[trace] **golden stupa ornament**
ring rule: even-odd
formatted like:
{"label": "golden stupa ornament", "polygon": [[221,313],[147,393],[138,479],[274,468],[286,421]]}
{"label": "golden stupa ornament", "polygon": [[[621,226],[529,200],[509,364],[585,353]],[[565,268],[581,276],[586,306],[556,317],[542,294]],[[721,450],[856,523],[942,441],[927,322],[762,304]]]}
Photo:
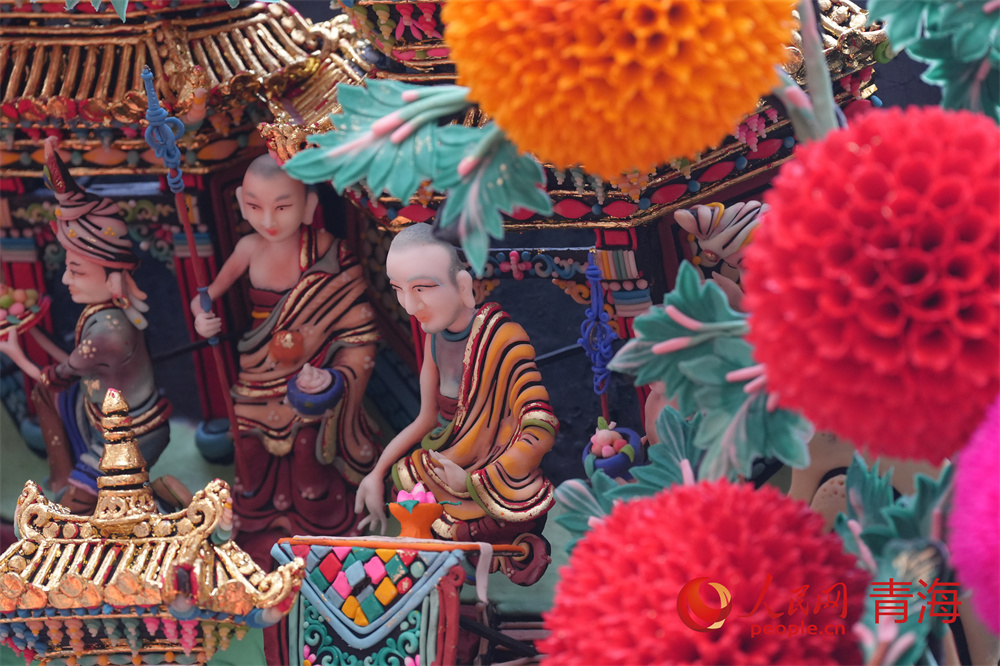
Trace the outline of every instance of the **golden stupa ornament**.
{"label": "golden stupa ornament", "polygon": [[0,556],[0,641],[32,663],[74,666],[118,664],[205,663],[217,649],[225,649],[234,635],[239,641],[249,628],[272,625],[288,612],[298,595],[305,569],[300,558],[267,574],[229,539],[233,522],[229,485],[217,479],[197,493],[186,510],[166,515],[158,512],[148,482],[147,466],[136,444],[126,403],[117,390],[108,390],[102,408],[106,444],[100,467],[105,476],[98,479],[98,503],[93,516],[80,516],[45,498],[36,484],[28,480],[18,502],[14,521],[19,540]]}

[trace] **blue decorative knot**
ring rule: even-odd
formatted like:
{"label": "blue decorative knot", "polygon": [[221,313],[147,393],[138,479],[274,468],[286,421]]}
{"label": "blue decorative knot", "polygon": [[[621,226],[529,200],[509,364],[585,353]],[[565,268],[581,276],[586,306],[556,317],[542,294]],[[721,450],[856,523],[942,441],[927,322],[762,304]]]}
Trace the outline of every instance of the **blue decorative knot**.
{"label": "blue decorative knot", "polygon": [[612,345],[617,336],[608,322],[610,317],[604,310],[604,295],[601,283],[603,275],[599,266],[592,260],[587,264],[586,275],[591,291],[591,307],[587,308],[584,321],[581,326],[581,337],[577,341],[584,349],[591,363],[593,375],[593,390],[598,395],[603,395],[607,390],[610,371],[607,367],[614,353]]}
{"label": "blue decorative knot", "polygon": [[168,115],[167,111],[160,106],[153,82],[153,74],[147,65],[141,74],[147,94],[148,107],[146,117],[149,124],[143,137],[153,150],[156,157],[163,160],[164,164],[169,170],[166,181],[172,192],[176,194],[185,190],[180,166],[181,154],[176,142],[184,134],[184,125],[179,119]]}

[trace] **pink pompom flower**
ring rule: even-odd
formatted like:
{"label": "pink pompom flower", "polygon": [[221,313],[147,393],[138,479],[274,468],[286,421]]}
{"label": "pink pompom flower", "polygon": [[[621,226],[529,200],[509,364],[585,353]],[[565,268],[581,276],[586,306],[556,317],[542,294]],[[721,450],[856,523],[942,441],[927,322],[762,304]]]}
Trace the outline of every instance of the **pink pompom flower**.
{"label": "pink pompom flower", "polygon": [[1000,550],[1000,485],[997,480],[1000,476],[1000,396],[987,411],[986,417],[958,457],[954,487],[954,497],[949,519],[948,545],[957,580],[972,593],[971,604],[977,615],[994,634],[1000,634],[1000,569],[997,565],[997,557]]}

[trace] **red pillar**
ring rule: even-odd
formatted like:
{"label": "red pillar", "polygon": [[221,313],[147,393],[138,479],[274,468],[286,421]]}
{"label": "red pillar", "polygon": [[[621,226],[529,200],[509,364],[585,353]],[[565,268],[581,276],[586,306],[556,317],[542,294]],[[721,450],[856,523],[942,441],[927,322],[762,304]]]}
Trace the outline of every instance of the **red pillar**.
{"label": "red pillar", "polygon": [[[183,305],[182,310],[192,340],[201,340],[194,329],[194,318],[190,312],[189,303],[198,294],[193,265],[193,261],[201,261],[208,280],[214,280],[218,272],[212,245],[207,233],[195,233],[197,257],[192,257],[183,234],[175,234],[174,240],[175,250],[174,254],[175,270]],[[223,387],[219,385],[217,368],[213,352],[208,346],[194,352],[195,375],[197,379],[203,419],[208,420],[227,417],[226,403],[231,399],[228,394],[229,386]],[[236,372],[231,343],[220,342],[226,375],[230,385],[235,380]],[[229,330],[225,313],[220,299],[214,304],[215,312],[222,318],[222,336]]]}

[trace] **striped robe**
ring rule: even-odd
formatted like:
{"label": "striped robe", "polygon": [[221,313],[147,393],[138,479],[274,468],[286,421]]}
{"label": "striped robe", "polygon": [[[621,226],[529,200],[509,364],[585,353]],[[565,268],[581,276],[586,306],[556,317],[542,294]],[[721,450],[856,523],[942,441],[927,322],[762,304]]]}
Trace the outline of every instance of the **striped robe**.
{"label": "striped robe", "polygon": [[[392,471],[397,488],[409,490],[418,482],[423,482],[439,501],[456,501],[458,505],[445,505],[444,515],[432,525],[435,532],[444,538],[454,538],[456,521],[472,521],[487,517],[497,521],[521,523],[533,521],[544,515],[554,503],[553,485],[541,474],[541,459],[553,446],[558,424],[535,362],[535,353],[524,330],[494,303],[488,303],[477,312],[466,346],[456,414],[452,421],[428,434],[415,452],[396,463]],[[446,489],[431,460],[430,450],[437,451],[467,471],[467,487],[463,492],[453,493]]]}
{"label": "striped robe", "polygon": [[[343,397],[330,415],[319,424],[315,455],[318,463],[335,465],[345,479],[356,485],[373,467],[379,453],[373,427],[361,404],[374,362],[374,346],[378,339],[373,310],[367,301],[361,264],[337,239],[323,257],[314,260],[316,249],[316,235],[309,230],[303,237],[301,263],[305,268],[300,281],[279,300],[263,323],[245,335],[239,344],[240,371],[232,391],[241,434],[256,436],[272,456],[288,456],[297,432],[304,426],[315,427],[318,420],[301,417],[285,401],[287,383],[307,362],[317,368],[334,368],[343,373],[346,385]],[[299,360],[293,364],[276,362],[269,352],[271,338],[282,330],[302,333],[304,351]]]}

